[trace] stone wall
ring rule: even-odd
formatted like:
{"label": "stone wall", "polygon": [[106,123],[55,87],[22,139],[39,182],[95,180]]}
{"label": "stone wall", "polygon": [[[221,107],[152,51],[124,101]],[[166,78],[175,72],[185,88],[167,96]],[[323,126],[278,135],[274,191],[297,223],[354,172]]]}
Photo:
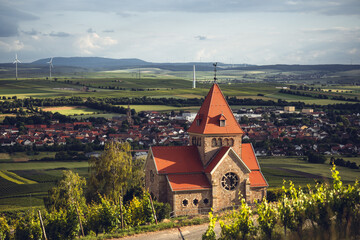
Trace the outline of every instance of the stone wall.
{"label": "stone wall", "polygon": [[167,184],[168,186],[167,180],[165,175],[160,175],[156,173],[156,169],[154,161],[151,154],[148,154],[144,170],[145,172],[145,189],[146,189],[151,193],[152,193],[156,200],[163,202],[168,202],[168,191]]}
{"label": "stone wall", "polygon": [[208,213],[211,209],[211,189],[207,190],[186,191],[182,191],[174,192],[173,199],[174,199],[173,210],[175,214],[175,215],[179,216],[180,215],[195,215],[201,213]]}
{"label": "stone wall", "polygon": [[252,187],[254,188],[250,188],[250,202],[253,203],[256,199],[259,202],[263,200],[264,197],[266,197],[266,193],[267,191],[266,187],[256,187],[258,188]]}
{"label": "stone wall", "polygon": [[[249,176],[248,170],[236,159],[235,155],[231,153],[227,156],[225,158],[210,176],[210,180],[213,186],[213,193],[212,191],[213,199],[213,207],[215,211],[235,205],[240,205],[240,197],[246,198],[247,193],[246,192],[247,184]],[[230,172],[235,173],[238,177],[238,183],[234,190],[226,190],[222,185],[221,181],[224,175]]]}

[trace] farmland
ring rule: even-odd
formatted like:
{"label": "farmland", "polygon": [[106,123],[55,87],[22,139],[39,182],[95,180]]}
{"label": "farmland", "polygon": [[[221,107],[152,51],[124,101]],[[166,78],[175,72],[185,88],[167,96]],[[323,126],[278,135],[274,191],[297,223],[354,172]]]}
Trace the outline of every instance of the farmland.
{"label": "farmland", "polygon": [[[47,191],[55,184],[56,180],[60,178],[62,170],[70,169],[78,173],[83,176],[87,176],[88,162],[22,162],[20,163],[16,162],[6,163],[0,162],[0,211],[15,209],[23,209],[29,207],[42,207],[43,203],[42,198],[47,195]],[[16,179],[17,181],[11,181],[8,176],[10,175],[11,179]],[[6,174],[5,178],[3,175],[4,171]]]}
{"label": "farmland", "polygon": [[[42,207],[43,203],[42,198],[47,195],[47,190],[53,186],[56,180],[60,178],[62,170],[69,169],[79,173],[81,176],[88,177],[88,162],[61,162],[57,161],[51,162],[39,162],[35,161],[27,162],[2,162],[0,159],[0,212],[1,211],[13,209],[24,209],[27,207]],[[305,186],[308,184],[314,184],[315,180],[324,182],[331,181],[330,165],[328,163],[322,164],[310,164],[298,157],[260,157],[259,161],[264,175],[270,185],[270,189],[282,187],[283,179],[292,180],[295,185]],[[340,167],[338,167],[341,176],[344,183],[349,183],[353,182],[360,177],[360,170],[356,170]],[[32,182],[31,183],[19,184],[6,180],[1,174],[4,170]],[[345,160],[357,161],[360,162],[360,158],[345,158]],[[3,155],[0,156],[6,159],[13,158],[13,156]]]}
{"label": "farmland", "polygon": [[[147,97],[151,99],[168,98],[184,99],[203,98],[207,93],[212,83],[213,71],[197,71],[197,88],[192,89],[192,71],[176,71],[152,67],[140,69],[136,68],[90,72],[84,72],[76,74],[53,74],[57,78],[50,80],[36,76],[23,77],[16,81],[12,78],[0,78],[0,96],[3,101],[14,101],[27,98],[40,99],[50,98],[55,99],[78,97],[80,105],[92,98],[99,102],[105,102],[105,99],[126,97],[130,99]],[[226,70],[220,69],[218,73],[218,81],[225,96],[240,99],[260,99],[266,101],[270,100],[276,102],[283,100],[290,102],[302,102],[306,104],[312,104],[323,105],[352,102],[343,100],[335,100],[331,98],[342,96],[346,98],[360,99],[360,86],[352,84],[338,84],[344,80],[355,83],[359,81],[360,71],[355,70],[329,73],[316,78],[317,73],[313,71],[281,71],[277,69],[236,69]],[[66,169],[74,170],[84,177],[88,176],[88,162],[55,161],[47,162],[29,160],[40,159],[46,157],[54,158],[56,152],[41,152],[36,155],[27,155],[24,151],[14,153],[0,153],[0,211],[12,209],[24,209],[30,206],[43,207],[42,199],[60,176],[62,171]],[[297,185],[313,184],[315,179],[319,181],[329,181],[330,175],[329,164],[309,164],[300,157],[263,157],[259,159],[263,173],[272,189],[282,186],[283,179],[291,180]],[[111,118],[123,113],[107,111],[86,106],[73,106],[43,105],[39,104],[35,106],[45,111],[55,112],[78,119],[89,117],[100,117]],[[130,104],[130,108],[137,112],[148,111],[168,112],[173,111],[187,111],[196,112],[200,106],[176,105],[167,105],[165,100],[163,105]],[[292,85],[299,86],[307,85],[322,91],[303,91],[313,94],[314,97],[286,94],[278,91],[282,88],[287,88]],[[360,170],[338,167],[342,180],[346,183],[352,182],[360,176]],[[0,115],[0,122],[7,116],[16,117],[16,113],[11,112]],[[345,159],[360,164],[360,157],[344,158]],[[319,93],[328,96],[328,99],[319,99],[314,96]],[[235,111],[248,106],[234,105],[230,107]],[[127,108],[126,104],[122,102],[115,106]]]}

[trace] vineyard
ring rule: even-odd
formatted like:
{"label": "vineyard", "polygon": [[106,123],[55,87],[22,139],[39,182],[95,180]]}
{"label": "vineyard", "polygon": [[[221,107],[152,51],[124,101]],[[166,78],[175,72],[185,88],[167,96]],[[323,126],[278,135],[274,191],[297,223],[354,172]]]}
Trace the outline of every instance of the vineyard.
{"label": "vineyard", "polygon": [[269,202],[265,199],[251,208],[243,198],[241,207],[226,214],[220,217],[214,217],[212,213],[209,214],[210,223],[208,229],[203,235],[203,240],[217,239],[214,229],[215,223],[219,218],[221,228],[220,239],[330,239],[357,239],[360,234],[359,224],[360,220],[360,186],[357,180],[353,185],[344,186],[334,164],[332,170],[333,184],[318,184],[314,186],[309,185],[307,189],[296,188],[291,181],[287,184],[284,180],[283,190],[283,194],[278,202]]}

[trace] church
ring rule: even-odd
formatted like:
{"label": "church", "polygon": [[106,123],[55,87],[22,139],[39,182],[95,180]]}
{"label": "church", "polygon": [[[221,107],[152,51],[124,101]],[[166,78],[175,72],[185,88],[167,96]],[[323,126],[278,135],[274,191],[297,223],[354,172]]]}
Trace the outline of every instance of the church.
{"label": "church", "polygon": [[251,144],[242,142],[243,131],[234,116],[219,86],[215,83],[211,88],[188,131],[190,146],[152,146],[149,150],[145,165],[145,186],[157,201],[170,203],[175,215],[190,215],[208,211],[212,208],[215,212],[235,205],[239,205],[243,197],[249,204],[256,200],[261,200],[265,197],[268,184],[263,175]]}

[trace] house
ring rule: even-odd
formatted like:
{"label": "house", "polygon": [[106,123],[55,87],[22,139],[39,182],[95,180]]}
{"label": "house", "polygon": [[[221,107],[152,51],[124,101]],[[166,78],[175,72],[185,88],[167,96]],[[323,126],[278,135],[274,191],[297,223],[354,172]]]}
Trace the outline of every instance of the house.
{"label": "house", "polygon": [[209,211],[211,207],[216,211],[240,204],[242,197],[249,203],[255,200],[261,200],[265,197],[268,185],[263,175],[251,144],[242,142],[243,131],[240,127],[233,114],[218,85],[214,84],[210,90],[188,131],[190,146],[154,146],[150,148],[145,164],[145,186],[158,201],[170,203],[175,215],[190,215],[205,211]]}

